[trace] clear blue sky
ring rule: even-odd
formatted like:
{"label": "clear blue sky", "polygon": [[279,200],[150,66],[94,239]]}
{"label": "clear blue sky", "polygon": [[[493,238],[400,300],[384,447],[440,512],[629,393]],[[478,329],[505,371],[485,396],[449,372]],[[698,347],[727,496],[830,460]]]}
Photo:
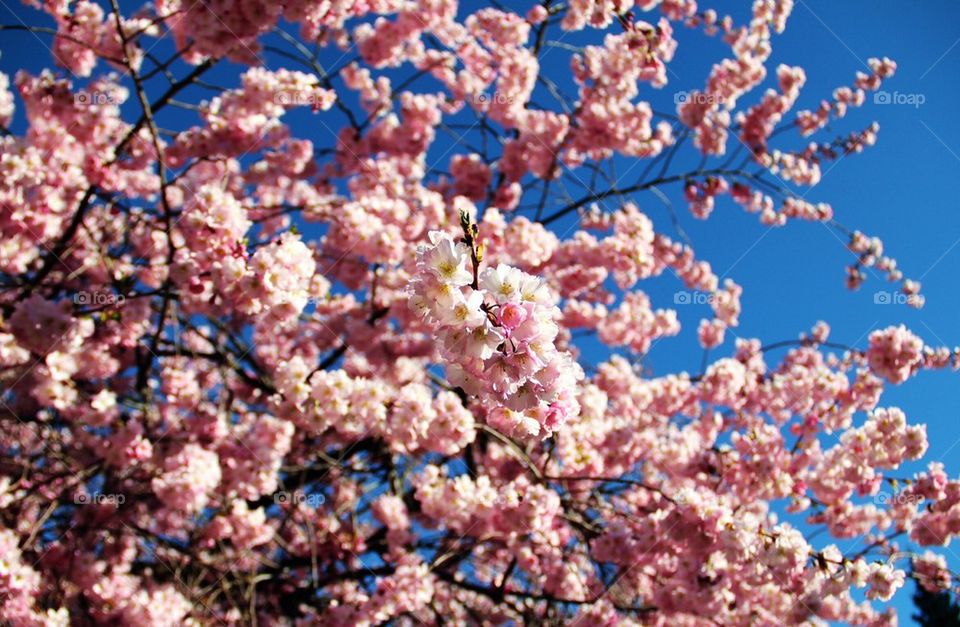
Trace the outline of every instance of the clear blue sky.
{"label": "clear blue sky", "polygon": [[[720,275],[732,278],[744,287],[740,337],[758,337],[766,343],[795,337],[822,318],[831,324],[835,341],[863,346],[870,331],[903,321],[930,344],[960,345],[960,327],[955,323],[960,302],[955,278],[960,268],[960,213],[957,209],[960,151],[960,4],[950,0],[931,0],[907,4],[890,0],[797,0],[786,34],[775,37],[770,69],[781,63],[804,66],[808,79],[797,108],[813,108],[837,86],[849,85],[870,56],[888,56],[898,61],[898,74],[884,86],[885,91],[923,96],[923,105],[873,104],[873,99],[816,138],[821,141],[865,127],[872,119],[881,123],[878,145],[826,167],[822,182],[807,194],[808,200],[830,202],[840,223],[881,237],[907,276],[922,281],[927,304],[920,312],[902,305],[875,305],[874,293],[893,287],[875,274],[854,294],[844,288],[844,267],[852,258],[845,241],[824,225],[796,223],[772,231],[725,199],[708,222],[695,221],[685,209],[677,189],[667,190],[700,257],[709,261]],[[952,475],[960,475],[959,376],[955,373],[928,373],[885,394],[881,404],[903,406],[912,422],[927,422],[931,444],[927,459],[941,460]],[[673,111],[676,91],[702,88],[711,64],[729,52],[719,40],[676,26],[679,49],[669,72],[670,85],[659,91],[644,86],[642,93],[658,111]],[[683,336],[660,342],[646,361],[656,373],[682,370],[699,371],[701,355],[692,330],[707,307],[679,306],[679,313],[688,330]],[[48,35],[0,32],[0,70],[9,74],[51,66]],[[0,23],[50,25],[50,20],[14,0],[0,0]],[[329,132],[305,111],[289,115],[298,135],[312,138],[320,148],[333,145]],[[548,51],[542,59],[547,74],[571,91],[567,51]],[[670,277],[642,284],[658,307],[673,307],[677,281]],[[673,234],[667,212],[656,198],[648,194],[635,198],[662,231]],[[193,113],[176,111],[161,117],[161,125],[176,128],[196,122]],[[237,68],[221,67],[212,74],[216,83],[235,86]],[[749,4],[725,2],[712,5],[744,20]],[[807,142],[791,131],[779,137],[775,147],[800,148]],[[694,169],[699,159],[689,151],[673,165],[672,172]],[[902,593],[896,603],[902,623],[910,623],[910,595]],[[563,41],[576,45],[597,40],[589,33],[564,36]],[[955,571],[960,569],[960,544],[945,550]],[[295,63],[267,54],[270,67],[300,68]],[[335,112],[327,112],[324,124],[335,129],[342,125]],[[415,84],[414,89],[433,90],[438,86],[428,78]],[[186,91],[181,100],[209,97],[210,92]],[[442,134],[433,154],[442,154],[450,145]],[[12,128],[22,132],[24,117],[19,109]],[[139,113],[134,102],[124,108],[129,119]],[[623,179],[630,182],[643,169],[643,162]],[[170,47],[163,45],[153,51],[165,59]],[[732,343],[729,339],[716,353],[728,354]],[[741,101],[748,106],[756,101],[759,91]],[[449,154],[434,166],[445,170]],[[632,164],[625,161],[617,166],[621,174]],[[532,2],[515,3],[525,12]],[[338,54],[324,61],[334,66]],[[140,4],[125,2],[128,11]],[[840,548],[857,550],[843,541]],[[394,75],[409,76],[409,68]],[[549,38],[562,38],[558,29]],[[538,200],[538,191],[525,203]],[[276,36],[270,43],[284,46]],[[913,474],[913,467],[897,474]]]}

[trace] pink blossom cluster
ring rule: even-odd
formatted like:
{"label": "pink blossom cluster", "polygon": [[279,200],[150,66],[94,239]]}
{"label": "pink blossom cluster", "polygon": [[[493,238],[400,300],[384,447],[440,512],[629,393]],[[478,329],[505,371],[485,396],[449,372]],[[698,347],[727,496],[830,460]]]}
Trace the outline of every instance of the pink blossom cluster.
{"label": "pink blossom cluster", "polygon": [[744,114],[738,116],[737,121],[741,128],[741,140],[757,155],[766,154],[768,141],[776,126],[794,105],[806,80],[806,74],[802,68],[780,65],[777,69],[777,79],[780,92],[771,89],[766,92],[761,102],[751,108]]}
{"label": "pink blossom cluster", "polygon": [[914,557],[912,561],[913,575],[919,585],[929,592],[938,593],[950,589],[952,577],[947,567],[945,558],[930,551],[926,551],[923,555]]}
{"label": "pink blossom cluster", "polygon": [[842,156],[859,153],[876,143],[879,125],[875,121],[863,130],[851,133],[844,137],[839,137],[828,143],[810,142],[803,151],[788,151],[774,150],[765,155],[764,162],[770,167],[771,171],[777,173],[785,180],[790,180],[802,185],[814,186],[821,180],[821,163],[825,161],[835,161]]}
{"label": "pink blossom cluster", "polygon": [[[578,125],[567,143],[574,159],[586,157],[598,160],[610,156],[612,151],[636,157],[656,156],[673,141],[670,125],[664,121],[652,128],[652,112],[647,102],[631,103],[638,93],[638,81],[647,81],[658,87],[666,84],[666,64],[672,57],[676,44],[672,37],[672,30],[667,20],[661,20],[656,26],[643,22],[633,22],[625,34],[620,36],[607,35],[603,47],[589,45],[582,56],[574,56],[573,65],[574,76],[580,86]],[[568,18],[576,13],[570,12]]]}
{"label": "pink blossom cluster", "polygon": [[205,539],[208,546],[212,546],[216,541],[229,541],[238,551],[247,551],[253,548],[267,543],[272,539],[274,531],[272,527],[268,522],[263,508],[250,509],[246,501],[237,499],[233,502],[228,514],[216,517],[204,531]]}
{"label": "pink blossom cluster", "polygon": [[[908,505],[906,513],[909,524],[903,526],[910,530],[911,539],[924,546],[947,546],[960,530],[960,482],[948,478],[944,471],[943,464],[938,462],[931,462],[926,471],[917,474],[912,483],[900,493]],[[922,512],[918,515],[915,510],[918,505],[922,506]]]}
{"label": "pink blossom cluster", "polygon": [[926,428],[922,425],[907,425],[905,416],[899,408],[873,410],[864,426],[845,431],[837,445],[825,452],[814,475],[816,479],[811,486],[813,493],[824,502],[832,502],[847,497],[856,490],[866,494],[873,494],[878,488],[882,478],[874,469],[896,469],[906,460],[920,458],[927,448]]}
{"label": "pink blossom cluster", "polygon": [[64,609],[41,611],[36,603],[36,597],[40,588],[40,576],[28,563],[24,563],[18,544],[19,540],[17,533],[5,528],[0,531],[0,612],[5,619],[13,624],[63,626],[69,624],[69,614]]}
{"label": "pink blossom cluster", "polygon": [[145,52],[133,42],[137,35],[147,34],[154,37],[160,34],[155,22],[143,14],[127,17],[112,14],[106,15],[99,4],[86,0],[80,0],[75,3],[45,2],[41,5],[56,20],[57,34],[54,39],[53,54],[58,63],[69,70],[75,76],[86,77],[92,73],[99,59],[104,59],[120,69],[126,69],[127,65],[136,69],[141,66]]}
{"label": "pink blossom cluster", "polygon": [[[765,62],[771,53],[770,39],[773,32],[781,32],[792,9],[793,0],[756,0],[753,4],[752,18],[748,26],[730,31],[725,38],[729,44],[734,56],[714,65],[704,90],[691,92],[679,103],[677,108],[681,121],[695,132],[695,145],[706,155],[721,155],[725,153],[732,117],[730,113],[739,98],[762,82],[766,76]],[[752,112],[753,122],[746,117],[741,122],[748,129],[758,124],[762,127],[766,122],[762,121],[763,116],[776,115],[776,108],[789,109],[802,82],[785,67],[778,70],[783,98],[779,102],[769,93],[767,101]],[[762,113],[763,106],[774,111]],[[753,144],[757,145],[757,138],[752,136]]]}
{"label": "pink blossom cluster", "polygon": [[871,73],[858,72],[853,88],[847,87],[841,87],[835,90],[831,101],[823,100],[818,109],[814,111],[805,110],[798,113],[796,122],[802,135],[807,136],[826,126],[832,118],[844,118],[849,108],[862,106],[865,100],[865,91],[876,91],[880,89],[882,81],[893,76],[897,68],[896,63],[889,59],[869,58],[868,63]]}
{"label": "pink blossom cluster", "polygon": [[456,155],[451,160],[450,170],[454,180],[454,190],[457,195],[463,196],[473,201],[480,201],[485,198],[492,176],[490,168],[483,162],[478,154]]}
{"label": "pink blossom cluster", "polygon": [[866,355],[869,366],[873,372],[894,384],[902,383],[914,375],[923,364],[924,354],[924,344],[922,340],[910,332],[905,326],[901,325],[872,332],[869,338],[869,348]]}
{"label": "pink blossom cluster", "polygon": [[185,244],[178,257],[177,281],[183,284],[196,309],[222,308],[228,304],[250,315],[267,315],[278,321],[288,320],[300,313],[309,301],[316,264],[312,250],[296,235],[282,234],[276,240],[265,243],[250,256],[246,248],[247,234],[252,225],[247,208],[243,207],[232,193],[212,185],[204,185],[184,206],[184,218],[180,223]]}
{"label": "pink blossom cluster", "polygon": [[171,508],[191,512],[198,512],[207,504],[211,491],[220,484],[221,472],[217,454],[196,444],[187,444],[178,452],[165,458],[163,465],[163,473],[152,480],[152,487],[159,499]]}
{"label": "pink blossom cluster", "polygon": [[51,239],[64,228],[69,218],[69,208],[78,201],[91,181],[97,181],[112,192],[122,188],[132,194],[152,189],[157,177],[152,172],[143,172],[144,162],[130,169],[117,167],[107,176],[103,164],[113,158],[113,147],[129,126],[119,119],[119,106],[127,97],[127,90],[108,78],[98,78],[87,85],[86,99],[92,91],[104,99],[82,105],[83,98],[73,92],[70,81],[57,78],[47,70],[34,77],[19,71],[15,81],[31,131],[26,137],[6,135],[0,139],[0,160],[4,175],[0,190],[0,224],[9,236],[0,252],[0,264],[6,271],[21,272],[38,256],[39,243]]}
{"label": "pink blossom cluster", "polygon": [[13,118],[15,107],[14,97],[10,89],[10,81],[8,76],[0,71],[0,127],[7,127]]}
{"label": "pink blossom cluster", "polygon": [[283,5],[259,0],[250,0],[239,3],[224,2],[195,4],[178,0],[158,0],[155,4],[156,14],[170,30],[180,48],[185,48],[189,42],[194,42],[186,57],[195,64],[207,57],[219,57],[226,56],[236,61],[252,64],[260,60],[261,48],[256,38],[274,26],[283,13]]}
{"label": "pink blossom cluster", "polygon": [[925,300],[920,291],[921,287],[920,283],[911,279],[905,279],[895,259],[884,254],[884,244],[878,237],[870,237],[859,231],[855,231],[850,234],[849,249],[858,256],[857,262],[847,267],[847,285],[852,289],[858,288],[865,279],[864,269],[874,268],[885,273],[888,281],[893,282],[901,282],[901,292],[906,298],[907,304],[915,308],[922,308]]}
{"label": "pink blossom cluster", "polygon": [[118,620],[130,624],[173,625],[186,619],[192,610],[192,603],[171,585],[160,586],[152,589],[133,589],[134,582],[122,577],[114,577],[93,585],[98,593],[93,599],[104,604],[96,609],[104,620]]}
{"label": "pink blossom cluster", "polygon": [[304,105],[315,111],[327,110],[332,106],[336,96],[331,90],[321,87],[317,78],[303,72],[286,70],[271,71],[262,67],[253,67],[242,75],[242,87],[225,92],[204,105],[202,111],[205,125],[193,127],[178,135],[178,140],[167,153],[167,158],[172,165],[181,164],[190,158],[214,155],[237,157],[275,144],[286,136],[285,128],[279,120],[286,110]]}
{"label": "pink blossom cluster", "polygon": [[691,214],[700,219],[707,219],[715,207],[715,197],[728,192],[729,186],[726,180],[722,177],[707,177],[706,181],[700,182],[689,181],[684,188],[685,198],[689,204]]}
{"label": "pink blossom cluster", "polygon": [[583,373],[568,354],[557,349],[554,344],[559,328],[557,322],[560,312],[553,303],[549,290],[540,280],[520,270],[501,264],[478,273],[475,263],[471,269],[471,254],[476,260],[476,253],[446,233],[430,232],[430,243],[418,250],[417,275],[412,287],[411,306],[439,331],[443,357],[450,362],[447,373],[449,380],[471,395],[480,397],[494,413],[489,419],[501,426],[521,428],[531,435],[548,435],[580,410],[572,390]]}
{"label": "pink blossom cluster", "polygon": [[373,434],[383,437],[395,451],[410,454],[428,450],[453,456],[474,440],[475,435],[473,414],[464,408],[456,394],[444,390],[433,396],[429,387],[419,382],[411,382],[401,386],[389,388],[371,379],[349,377],[342,371],[309,373],[302,361],[284,373],[292,377],[282,382],[280,387],[288,402],[293,401],[298,405],[296,420],[312,431],[321,432],[331,427],[346,438],[358,438]]}

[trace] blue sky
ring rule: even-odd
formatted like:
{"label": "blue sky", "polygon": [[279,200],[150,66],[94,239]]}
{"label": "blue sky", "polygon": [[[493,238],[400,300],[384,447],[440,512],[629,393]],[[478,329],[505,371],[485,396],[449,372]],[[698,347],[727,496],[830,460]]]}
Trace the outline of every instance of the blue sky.
{"label": "blue sky", "polygon": [[[743,285],[743,313],[737,336],[759,338],[765,343],[794,338],[822,318],[832,324],[834,341],[863,346],[871,330],[903,322],[931,345],[960,345],[956,314],[960,304],[955,278],[960,267],[960,211],[956,210],[960,163],[960,5],[950,0],[927,0],[907,5],[891,0],[797,0],[786,33],[775,37],[770,69],[781,63],[804,66],[808,79],[796,109],[813,108],[836,87],[849,84],[871,56],[889,56],[898,62],[898,74],[883,87],[923,104],[874,104],[871,94],[865,107],[854,111],[814,139],[822,141],[866,127],[874,119],[880,123],[879,141],[873,148],[824,167],[823,182],[807,193],[807,200],[831,202],[838,222],[884,239],[888,253],[897,258],[906,276],[922,281],[927,303],[920,312],[903,305],[875,303],[875,292],[896,289],[873,273],[857,293],[844,288],[844,266],[852,260],[843,237],[821,224],[796,223],[772,231],[723,198],[709,221],[694,220],[685,209],[677,187],[666,189],[700,258],[708,260],[719,273]],[[952,475],[960,475],[960,387],[957,373],[926,373],[905,385],[887,390],[881,404],[902,406],[912,422],[927,422],[931,445],[926,459],[941,460]],[[643,85],[641,95],[659,111],[674,111],[674,93],[702,87],[711,65],[729,52],[723,43],[677,25],[676,36],[680,45],[669,73],[670,85],[659,91]],[[707,306],[677,306],[686,334],[658,343],[645,362],[654,372],[698,371],[702,355],[692,331]],[[51,65],[48,35],[5,32],[0,33],[0,70],[12,75],[21,68],[34,72]],[[328,128],[343,126],[336,112],[323,113],[323,126],[304,110],[288,115],[297,135],[312,138],[320,148],[333,145]],[[0,23],[50,25],[49,19],[13,0],[0,0]],[[545,73],[572,93],[567,51],[549,50],[542,58]],[[674,293],[683,287],[671,276],[643,284],[657,307],[674,307]],[[654,196],[640,194],[635,199],[663,232],[674,234],[667,211]],[[161,118],[161,126],[179,128],[196,122],[195,114],[172,109]],[[235,86],[237,69],[226,64],[211,73],[213,83]],[[576,45],[597,40],[593,32],[566,35],[556,30],[548,37]],[[694,169],[700,158],[688,148],[674,163],[671,173]],[[776,148],[801,148],[807,142],[791,131],[776,138]],[[724,3],[713,5],[743,21],[749,3]],[[629,183],[646,165],[617,162],[617,170]],[[269,52],[265,56],[271,68],[303,69]],[[904,594],[896,602],[903,623],[909,622],[910,597]],[[946,550],[954,570],[960,570],[960,544]],[[450,139],[441,134],[431,155],[439,156],[450,147]],[[212,94],[198,89],[180,95],[190,102]],[[414,89],[433,91],[438,85],[428,78],[415,84]],[[328,67],[342,63],[339,53],[322,57]],[[123,109],[130,120],[139,113],[131,101]],[[163,44],[153,51],[161,58],[169,56],[169,45]],[[13,128],[21,132],[25,120],[19,109]],[[742,100],[742,106],[755,103],[760,90]],[[715,354],[729,354],[731,337]],[[588,357],[600,357],[595,348],[585,344]],[[434,165],[445,170],[451,153]],[[562,233],[570,224],[561,220],[556,227]],[[532,3],[509,3],[525,11]],[[524,203],[540,199],[538,189]],[[408,67],[392,75],[409,76]],[[277,36],[269,42],[285,48]],[[121,3],[129,10],[140,3]]]}

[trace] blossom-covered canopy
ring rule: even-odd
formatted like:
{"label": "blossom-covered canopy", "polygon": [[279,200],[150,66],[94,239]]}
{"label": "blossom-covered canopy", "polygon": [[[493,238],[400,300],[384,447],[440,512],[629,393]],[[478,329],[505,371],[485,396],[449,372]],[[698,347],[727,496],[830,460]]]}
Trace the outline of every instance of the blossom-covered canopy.
{"label": "blossom-covered canopy", "polygon": [[[915,477],[897,475],[900,464],[924,456],[928,433],[908,412],[881,402],[883,391],[927,370],[956,367],[957,351],[929,344],[902,325],[876,330],[858,347],[832,341],[823,322],[794,340],[726,338],[739,323],[742,286],[717,274],[681,230],[657,231],[644,206],[672,186],[697,220],[727,202],[775,229],[796,220],[820,222],[849,241],[848,285],[856,289],[869,273],[887,276],[914,307],[923,305],[919,284],[904,277],[879,240],[839,223],[832,206],[795,191],[818,184],[823,166],[875,144],[878,127],[832,138],[828,125],[852,113],[896,71],[893,60],[876,59],[809,111],[793,110],[806,78],[802,67],[766,67],[776,35],[786,27],[792,0],[756,0],[743,15],[725,16],[692,0],[588,0],[488,3],[447,0],[157,0],[133,11],[105,2],[34,1],[48,25],[6,24],[0,30],[30,30],[52,47],[50,70],[0,77],[0,620],[13,625],[502,625],[506,624],[671,625],[893,624],[897,617],[884,605],[910,576],[930,591],[948,589],[953,580],[942,555],[921,547],[947,545],[960,530],[960,485],[935,462]],[[661,275],[704,302],[697,338],[707,353],[702,372],[652,372],[642,360],[653,344],[683,332],[675,310],[647,294],[644,282]],[[644,94],[668,84],[678,28],[721,39],[726,49],[699,90],[683,94],[674,111],[655,111]],[[682,149],[702,155],[700,167],[684,171],[673,158]],[[563,64],[570,84],[554,82],[544,64]],[[843,540],[863,536],[867,548],[845,554]],[[638,167],[620,179],[611,166],[626,159]],[[289,121],[312,110],[305,133]]]}

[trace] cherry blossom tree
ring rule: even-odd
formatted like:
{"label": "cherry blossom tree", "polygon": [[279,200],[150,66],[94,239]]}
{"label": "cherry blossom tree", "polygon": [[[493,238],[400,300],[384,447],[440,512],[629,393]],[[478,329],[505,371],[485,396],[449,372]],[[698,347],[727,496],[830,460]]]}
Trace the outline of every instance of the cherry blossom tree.
{"label": "cherry blossom tree", "polygon": [[[663,190],[674,189],[696,219],[709,219],[718,203],[742,208],[773,229],[797,220],[823,223],[849,242],[848,286],[855,290],[870,273],[886,274],[912,306],[923,306],[919,284],[904,277],[879,240],[836,221],[833,208],[796,191],[817,185],[825,165],[875,144],[878,126],[831,138],[830,123],[851,113],[897,69],[893,60],[877,59],[811,110],[794,110],[806,78],[802,67],[767,67],[773,45],[791,13],[792,0],[758,0],[741,16],[724,16],[691,0],[582,0],[511,3],[440,0],[159,0],[132,12],[111,3],[30,1],[47,26],[14,23],[0,30],[30,32],[51,46],[50,70],[0,77],[0,402],[0,620],[13,625],[120,624],[368,625],[393,624],[771,625],[827,622],[891,625],[897,617],[885,604],[910,577],[931,593],[951,589],[952,576],[939,547],[960,533],[960,484],[935,463],[915,476],[897,475],[898,466],[924,456],[928,433],[902,409],[881,403],[883,392],[929,370],[958,367],[958,351],[929,344],[902,325],[876,331],[859,347],[832,341],[825,322],[791,340],[726,338],[739,322],[741,285],[719,277],[682,231],[658,232],[646,206],[674,208]],[[705,353],[701,372],[652,372],[643,359],[653,344],[682,332],[677,313],[645,292],[643,283],[659,275],[706,299],[697,335]],[[728,52],[673,111],[654,110],[645,95],[667,85],[678,28],[721,40]],[[561,85],[541,62],[547,49],[570,79]],[[684,170],[673,157],[682,150],[697,156],[700,166]],[[612,167],[627,158],[640,165],[622,181]],[[865,536],[865,549],[844,554],[841,540]]]}

